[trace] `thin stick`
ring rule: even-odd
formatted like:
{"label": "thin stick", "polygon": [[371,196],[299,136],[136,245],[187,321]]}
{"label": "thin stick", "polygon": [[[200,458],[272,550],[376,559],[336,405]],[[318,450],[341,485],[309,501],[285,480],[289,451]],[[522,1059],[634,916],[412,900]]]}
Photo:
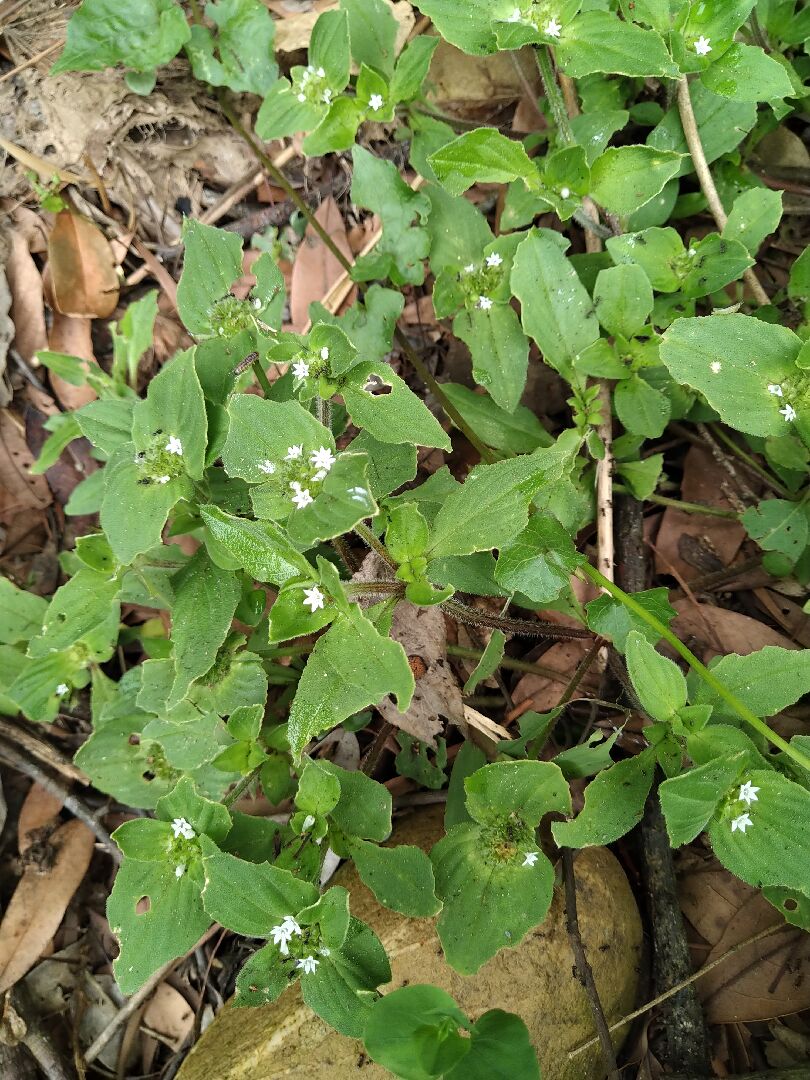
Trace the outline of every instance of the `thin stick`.
{"label": "thin stick", "polygon": [[463,603],[455,599],[448,599],[441,604],[442,609],[459,621],[470,625],[492,627],[523,636],[559,639],[564,640],[591,638],[594,634],[590,630],[564,626],[549,622],[524,620],[495,615]]}
{"label": "thin stick", "polygon": [[591,967],[585,953],[578,921],[576,890],[573,861],[573,852],[569,847],[562,850],[562,859],[565,894],[566,927],[575,962],[577,976],[587,995],[603,1056],[605,1067],[610,1080],[618,1080],[617,1064],[610,1033],[601,1003]]}
{"label": "thin stick", "polygon": [[25,758],[5,742],[0,742],[0,758],[13,768],[27,775],[50,794],[61,800],[66,810],[83,823],[91,830],[116,864],[121,863],[121,853],[107,832],[92,813],[78,798],[71,794],[57,781],[44,772],[39,766]]}
{"label": "thin stick", "polygon": [[[716,188],[704,153],[692,104],[687,76],[683,76],[678,82],[677,98],[681,122],[684,134],[700,185],[718,229],[722,232],[728,219]],[[753,270],[749,268],[744,273],[743,277],[758,303],[762,305],[768,305],[772,302]]]}
{"label": "thin stick", "polygon": [[156,971],[139,990],[128,999],[106,1027],[100,1033],[84,1054],[85,1064],[90,1064],[96,1059],[118,1030],[150,995],[169,973],[220,929],[216,924],[208,929],[199,940],[184,956],[172,959]]}
{"label": "thin stick", "polygon": [[56,50],[64,45],[64,41],[59,40],[33,56],[22,62],[7,72],[0,76],[0,83],[7,81],[21,71],[35,64],[49,55]]}
{"label": "thin stick", "polygon": [[[624,1026],[670,998],[708,973],[744,949],[777,931],[786,928],[786,923],[778,923],[770,926],[733,946],[724,953],[688,977],[682,980],[638,1009],[610,1025],[607,1031],[612,1032]],[[569,1061],[600,1041],[598,1037],[594,1037],[568,1052]]]}
{"label": "thin stick", "polygon": [[63,757],[57,750],[44,740],[33,735],[23,728],[0,716],[0,736],[18,748],[23,749],[70,780],[81,784],[86,787],[90,784],[89,778],[71,762]]}

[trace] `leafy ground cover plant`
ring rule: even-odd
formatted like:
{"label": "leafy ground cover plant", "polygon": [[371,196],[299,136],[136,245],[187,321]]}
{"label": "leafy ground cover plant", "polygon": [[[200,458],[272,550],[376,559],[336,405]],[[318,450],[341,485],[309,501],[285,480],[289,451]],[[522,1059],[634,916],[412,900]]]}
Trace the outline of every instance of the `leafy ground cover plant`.
{"label": "leafy ground cover plant", "polygon": [[[397,53],[395,20],[383,0],[345,0],[316,19],[306,62],[280,75],[272,55],[274,22],[258,0],[222,0],[186,11],[172,0],[85,0],[71,19],[55,72],[122,66],[133,91],[149,93],[158,67],[183,51],[196,77],[219,89],[221,109],[241,131],[233,94],[260,95],[252,140],[269,171],[311,220],[312,214],[254,141],[302,135],[304,155],[347,154],[353,204],[379,216],[381,239],[352,265],[318,227],[358,285],[359,300],[340,316],[314,303],[308,333],[284,330],[284,279],[269,251],[253,264],[254,285],[242,299],[231,290],[243,274],[241,237],[188,218],[176,308],[192,340],[137,394],[137,362],[150,343],[157,307],[154,292],[134,301],[115,331],[112,369],[89,374],[80,359],[43,351],[41,363],[73,384],[90,383],[97,399],[53,420],[36,469],[44,470],[81,435],[104,465],[75,489],[67,513],[99,515],[99,526],[62,557],[65,580],[48,603],[3,580],[3,705],[45,724],[89,688],[93,731],[75,758],[97,789],[146,812],[114,832],[123,857],[107,910],[121,949],[114,970],[122,992],[135,993],[163,963],[190,950],[212,922],[262,942],[236,979],[237,1005],[267,1003],[298,979],[306,1002],[341,1033],[365,1040],[369,1055],[400,1077],[494,1076],[492,1059],[522,1078],[540,1074],[521,1020],[495,1010],[472,1023],[437,987],[411,987],[380,997],[391,968],[377,935],[351,914],[345,889],[319,886],[326,851],[351,860],[380,903],[410,916],[435,917],[447,964],[466,976],[543,922],[552,899],[557,853],[616,842],[639,823],[657,772],[668,837],[676,849],[704,832],[718,860],[798,926],[810,929],[810,741],[767,722],[810,690],[810,652],[771,647],[704,665],[675,634],[665,588],[626,592],[613,581],[609,487],[666,506],[664,455],[654,449],[670,423],[713,425],[766,492],[736,513],[771,574],[806,588],[810,573],[807,467],[810,432],[807,250],[795,263],[786,288],[769,297],[756,274],[756,251],[781,220],[782,198],[746,168],[746,153],[805,99],[807,11],[789,2],[477,3],[420,0],[438,36],[418,36]],[[404,715],[415,695],[414,669],[391,624],[397,606],[439,607],[450,620],[493,632],[468,689],[500,668],[510,635],[588,639],[587,666],[609,653],[626,703],[644,719],[643,746],[614,760],[605,744],[551,752],[558,709],[521,716],[519,737],[458,753],[448,794],[447,835],[431,850],[380,846],[391,834],[392,797],[383,784],[320,757],[321,741],[340,725],[358,728],[387,696]],[[471,55],[528,48],[538,64],[545,126],[523,140],[490,126],[461,131],[426,105],[423,90],[439,37]],[[397,325],[407,290],[428,287],[436,314],[468,348],[476,390],[435,380]],[[556,371],[568,391],[569,424],[551,435],[521,402],[532,363]],[[171,632],[140,636],[146,659],[113,678],[123,603],[163,612]],[[418,453],[451,449],[456,428],[480,458],[461,480],[445,468],[417,481]],[[287,824],[252,818],[233,808],[239,795],[259,786],[273,804],[292,799]],[[420,182],[409,184],[369,136],[368,123],[389,125]],[[400,772],[441,788],[446,757],[433,766],[403,739]],[[473,185],[505,185],[497,221],[464,195]],[[395,349],[430,390],[435,410],[390,363]],[[707,209],[716,227],[685,234],[672,224]],[[377,555],[371,573],[356,574],[357,540]],[[574,814],[569,781],[590,776],[583,807]],[[572,237],[586,230],[589,251],[571,254]],[[476,605],[474,597],[500,598],[504,614]],[[182,535],[197,542],[192,556],[170,541]],[[582,582],[600,591],[583,607]],[[551,814],[550,840],[538,830]]]}

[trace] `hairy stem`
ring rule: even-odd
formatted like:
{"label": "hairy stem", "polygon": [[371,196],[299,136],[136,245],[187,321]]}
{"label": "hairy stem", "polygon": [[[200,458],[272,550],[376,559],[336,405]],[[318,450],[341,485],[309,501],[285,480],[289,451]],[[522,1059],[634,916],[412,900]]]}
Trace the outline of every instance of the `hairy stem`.
{"label": "hairy stem", "polygon": [[271,385],[264,369],[260,361],[257,358],[252,364],[252,368],[253,372],[265,398],[271,397],[272,392]]}
{"label": "hairy stem", "polygon": [[384,545],[367,526],[361,522],[354,525],[354,531],[366,544],[370,548],[389,566],[394,569],[397,569],[397,564],[387,550]]}
{"label": "hairy stem", "polygon": [[470,625],[491,627],[519,635],[568,640],[593,637],[592,632],[588,630],[564,626],[555,623],[517,619],[492,614],[454,599],[448,599],[441,604],[442,609],[459,621]]}
{"label": "hairy stem", "polygon": [[537,64],[543,84],[546,98],[549,104],[561,143],[573,144],[575,141],[564,99],[556,78],[552,62],[550,47],[541,44],[535,51]]}

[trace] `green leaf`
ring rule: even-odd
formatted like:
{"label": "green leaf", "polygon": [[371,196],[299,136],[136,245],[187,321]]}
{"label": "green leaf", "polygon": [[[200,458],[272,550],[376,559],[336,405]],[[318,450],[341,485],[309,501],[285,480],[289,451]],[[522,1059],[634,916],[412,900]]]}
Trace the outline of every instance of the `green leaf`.
{"label": "green leaf", "polygon": [[95,446],[109,456],[113,454],[121,444],[130,442],[135,399],[129,398],[110,398],[90,402],[74,414],[76,420],[83,435]]}
{"label": "green leaf", "polygon": [[192,218],[185,218],[183,224],[183,240],[185,247],[183,270],[177,289],[178,311],[183,322],[192,335],[206,335],[212,331],[211,310],[213,304],[227,295],[231,286],[242,274],[242,241],[238,234],[206,225]]}
{"label": "green leaf", "polygon": [[193,825],[198,835],[205,835],[218,844],[227,834],[231,825],[230,815],[225,807],[218,802],[207,799],[199,793],[193,780],[189,777],[182,777],[172,791],[158,801],[156,808],[156,815],[160,820],[171,821],[177,817],[184,817]]}
{"label": "green leaf", "polygon": [[495,628],[478,663],[464,685],[463,689],[465,694],[472,694],[479,683],[491,677],[499,666],[503,658],[506,636],[501,630]]}
{"label": "green leaf", "polygon": [[[810,692],[810,650],[797,650],[766,646],[745,656],[733,654],[721,658],[711,669],[714,676],[744,704],[759,717],[772,716],[798,701],[804,695]],[[696,704],[712,705],[714,718],[736,718],[736,714],[712,689],[701,682],[691,696]]]}
{"label": "green leaf", "polygon": [[[756,887],[777,886],[802,890],[807,888],[807,869],[810,853],[808,842],[808,825],[810,821],[810,792],[776,772],[763,770],[744,774],[743,778],[757,789],[756,801],[747,804],[732,791],[720,811],[709,824],[708,833],[713,850],[721,863],[737,877]],[[732,832],[731,822],[747,811],[752,822],[743,832],[739,828]]]}
{"label": "green leaf", "polygon": [[337,608],[329,596],[325,596],[326,605],[313,611],[305,605],[305,591],[313,585],[311,577],[303,581],[289,581],[281,589],[271,608],[269,615],[269,632],[268,639],[271,644],[314,633],[334,620],[338,613]]}
{"label": "green leaf", "polygon": [[308,814],[323,816],[329,813],[338,803],[341,792],[339,779],[319,762],[310,760],[305,766],[299,777],[299,783],[295,798],[295,804],[298,809]]}
{"label": "green leaf", "polygon": [[647,146],[636,146],[609,147],[591,166],[591,184],[590,193],[594,200],[620,216],[629,214],[654,198],[679,171],[681,166],[681,156],[677,153]]}
{"label": "green leaf", "polygon": [[502,761],[485,766],[466,778],[467,810],[473,819],[483,825],[492,826],[518,818],[530,826],[536,825],[547,811],[571,812],[570,792],[559,767],[551,762],[529,761]]}
{"label": "green leaf", "polygon": [[419,0],[418,7],[421,12],[430,18],[439,34],[446,40],[464,52],[473,55],[484,55],[494,52],[497,46],[491,23],[493,13],[491,0],[468,0],[461,8],[456,0]]}
{"label": "green leaf", "polygon": [[537,186],[538,178],[537,167],[528,156],[522,144],[502,134],[495,128],[479,128],[463,134],[430,155],[429,162],[437,178],[451,195],[459,196],[476,182],[506,183],[521,178],[529,185]]}
{"label": "green leaf", "polygon": [[[610,737],[604,738],[602,733],[598,731],[591,734],[586,743],[580,743],[556,755],[553,760],[560,768],[567,780],[589,777],[613,766],[610,750],[617,740],[619,732],[615,731]],[[521,741],[525,740],[525,736],[521,734]]]}
{"label": "green leaf", "polygon": [[722,233],[724,238],[738,241],[746,248],[750,255],[754,256],[765,238],[776,230],[782,217],[782,192],[763,188],[754,188],[743,192],[735,200]]}
{"label": "green leaf", "polygon": [[375,499],[381,499],[415,478],[417,470],[417,453],[415,445],[403,444],[392,444],[381,442],[365,431],[361,432],[347,447],[347,451],[365,454],[368,459],[368,481],[371,492]]}
{"label": "green leaf", "polygon": [[329,312],[319,303],[311,303],[309,311],[313,324],[324,323],[340,327],[363,359],[369,361],[381,361],[391,351],[394,329],[404,306],[404,298],[401,292],[385,288],[378,284],[373,284],[366,293],[363,302],[357,301],[341,316],[336,316]]}
{"label": "green leaf", "polygon": [[397,23],[388,6],[383,0],[341,0],[341,7],[348,15],[352,56],[357,64],[365,64],[390,78],[394,70]]}
{"label": "green leaf", "polygon": [[[156,376],[150,380],[146,398],[136,404],[133,413],[132,436],[136,451],[148,454],[155,451],[166,453],[181,463],[183,471],[195,481],[201,479],[204,471],[207,440],[207,420],[204,397],[195,368],[193,350],[187,350],[166,364]],[[180,441],[181,451],[169,451],[169,444],[173,438]]]}
{"label": "green leaf", "polygon": [[348,771],[327,760],[320,764],[338,778],[341,790],[340,798],[330,815],[332,822],[343,832],[351,836],[383,842],[391,833],[392,798],[386,787],[358,771]]}
{"label": "green leaf", "polygon": [[409,985],[395,989],[376,1002],[371,1011],[364,1035],[365,1047],[372,1059],[398,1077],[408,1080],[433,1080],[460,1059],[466,1062],[471,1044],[457,1033],[456,1027],[468,1027],[467,1018],[447,992],[433,985]]}
{"label": "green leaf", "polygon": [[36,461],[30,468],[31,474],[40,475],[46,472],[58,459],[66,447],[75,439],[79,438],[82,434],[74,413],[57,413],[46,420],[43,427],[51,433],[42,445]]}
{"label": "green leaf", "polygon": [[784,67],[774,59],[766,54],[762,48],[735,42],[701,74],[701,81],[711,91],[736,101],[748,102],[767,101],[794,96],[790,79]]}
{"label": "green leaf", "polygon": [[575,357],[599,338],[599,326],[590,298],[572,266],[556,243],[539,231],[532,230],[516,251],[511,278],[512,290],[521,303],[521,318],[524,331],[537,342],[545,361],[570,380],[572,373]]}
{"label": "green leaf", "polygon": [[622,21],[612,14],[601,11],[588,11],[579,15],[563,29],[555,50],[560,64],[566,74],[575,79],[597,72],[635,76],[658,76],[677,77],[678,69],[672,61],[662,37],[654,31],[643,29],[631,23]]}
{"label": "green leaf", "polygon": [[111,657],[117,640],[120,620],[119,581],[89,568],[82,568],[67,582],[56,591],[43,619],[41,634],[30,641],[28,651],[29,657],[40,658],[68,648],[80,642],[86,647],[90,659],[102,663]]}
{"label": "green leaf", "polygon": [[281,78],[272,87],[265,97],[257,115],[255,125],[256,134],[265,141],[304,131],[310,131],[318,125],[327,110],[326,105],[314,105],[306,101],[300,103],[287,78]]}
{"label": "green leaf", "polygon": [[510,542],[501,546],[495,572],[496,580],[509,592],[520,592],[534,602],[542,604],[552,603],[569,584],[571,575],[585,559],[576,550],[569,534],[550,513],[537,512],[529,521],[525,529]]}
{"label": "green leaf", "polygon": [[295,915],[318,899],[318,889],[313,885],[297,878],[289,871],[272,866],[265,862],[258,863],[248,862],[221,851],[212,844],[203,844],[205,884],[202,897],[205,908],[211,919],[240,934],[253,937],[268,937],[273,926],[279,924],[286,915]]}
{"label": "green leaf", "polygon": [[747,764],[747,755],[743,752],[717,758],[663,782],[658,791],[669,837],[673,847],[679,847],[693,840],[706,826],[721,801],[740,777]]}
{"label": "green leaf", "polygon": [[98,790],[114,796],[129,806],[153,810],[159,799],[170,791],[180,774],[169,766],[158,743],[139,737],[148,716],[133,706],[125,715],[113,717],[96,730],[79,749],[74,758],[76,765],[84,771]]}
{"label": "green leaf", "polygon": [[611,256],[616,264],[638,264],[644,271],[654,289],[660,292],[674,292],[680,287],[682,262],[686,252],[683,243],[676,229],[652,227],[639,232],[608,238],[606,245]]}
{"label": "green leaf", "polygon": [[686,703],[687,697],[686,680],[675,663],[658,653],[646,638],[637,631],[631,630],[627,637],[625,655],[632,684],[641,705],[653,719],[663,722],[670,721]]}
{"label": "green leaf", "polygon": [[190,37],[190,29],[183,11],[173,0],[127,0],[125,5],[118,0],[85,0],[68,20],[65,48],[51,70],[52,75],[67,71],[99,71],[120,63],[139,72],[147,72],[170,61]]}
{"label": "green leaf", "polygon": [[[173,862],[142,861],[126,858],[119,870],[107,903],[107,915],[111,930],[119,940],[120,952],[113,965],[116,981],[122,993],[131,994],[137,991],[153,973],[169,961],[184,954],[192,948],[211,922],[202,905],[199,882],[194,874],[187,872],[177,878]],[[148,898],[148,910],[138,914],[137,907],[142,898]]]}
{"label": "green leaf", "polygon": [[349,616],[340,618],[318,639],[301,676],[289,719],[289,742],[294,755],[298,757],[311,738],[336,726],[353,714],[370,705],[376,705],[386,694],[395,694],[400,712],[408,708],[414,687],[414,679],[403,648],[399,643],[380,635],[370,621],[354,607]]}
{"label": "green leaf", "polygon": [[742,275],[747,267],[753,265],[753,260],[743,245],[737,241],[725,239],[718,234],[714,233],[708,235],[698,242],[693,242],[688,249],[689,265],[688,272],[682,276],[681,289],[686,297],[695,297],[706,295],[719,289]]}
{"label": "green leaf", "polygon": [[794,262],[791,267],[788,285],[788,296],[794,299],[803,298],[810,296],[810,244],[804,250]]}
{"label": "green leaf", "polygon": [[[377,157],[358,145],[351,151],[354,165],[351,192],[352,202],[378,214],[382,220],[383,234],[373,253],[363,257],[356,262],[352,274],[355,280],[370,280],[388,277],[396,285],[421,284],[424,279],[423,260],[428,256],[430,237],[424,225],[430,211],[430,203],[426,194],[413,191],[403,179],[393,163]],[[419,224],[412,224],[416,218]]]}
{"label": "green leaf", "polygon": [[459,1064],[444,1074],[445,1080],[491,1080],[499,1075],[506,1077],[518,1077],[522,1080],[542,1080],[536,1053],[524,1021],[518,1015],[493,1008],[482,1015],[470,1030],[469,1052]]}
{"label": "green leaf", "polygon": [[[692,82],[689,88],[700,138],[706,160],[710,164],[723,154],[735,150],[743,137],[756,123],[757,108],[754,102],[736,102],[716,94],[702,86],[700,82]],[[682,128],[677,105],[673,105],[647,138],[647,144],[660,150],[670,150],[686,155],[682,158],[678,175],[688,175],[694,168]]]}
{"label": "green leaf", "polygon": [[255,1006],[272,1002],[287,988],[290,982],[288,975],[288,965],[281,963],[278,947],[274,944],[268,944],[251,955],[241,969],[237,977],[233,1007]]}
{"label": "green leaf", "polygon": [[268,10],[257,0],[221,0],[205,5],[205,15],[217,26],[216,36],[205,26],[197,24],[192,26],[191,38],[186,47],[195,77],[214,86],[226,86],[233,91],[253,93],[262,96],[268,92],[277,79],[278,71],[273,52],[275,24]]}
{"label": "green leaf", "polygon": [[311,451],[324,447],[334,451],[334,440],[330,432],[295,400],[280,402],[262,398],[252,394],[240,394],[233,397],[228,406],[229,422],[228,435],[221,454],[227,473],[254,483],[260,483],[268,480],[267,464],[275,466],[282,462],[291,446],[300,445],[304,446],[304,457],[308,458]]}
{"label": "green leaf", "polygon": [[110,331],[113,342],[114,371],[121,370],[132,387],[136,386],[139,360],[152,345],[155,320],[158,312],[158,290],[151,290],[140,299],[129,304],[120,323],[110,322]]}
{"label": "green leaf", "polygon": [[315,128],[304,139],[301,147],[307,156],[318,156],[348,150],[353,145],[357,129],[363,119],[363,110],[358,101],[347,97],[339,97],[329,105],[328,110]]}
{"label": "green leaf", "polygon": [[617,415],[628,432],[648,438],[658,438],[664,431],[670,418],[671,405],[667,395],[653,387],[641,376],[632,373],[630,377],[619,382],[614,391],[614,407]]}
{"label": "green leaf", "polygon": [[311,574],[311,569],[306,559],[293,547],[285,533],[269,520],[257,522],[227,514],[217,506],[209,505],[200,508],[201,516],[211,534],[253,579],[280,585],[302,574]]}
{"label": "green leaf", "polygon": [[6,690],[6,696],[33,722],[48,722],[56,718],[64,692],[63,686],[70,688],[82,666],[71,650],[48,654],[38,659],[27,659]]}
{"label": "green leaf", "polygon": [[660,348],[660,357],[676,381],[699,390],[726,423],[740,431],[761,436],[785,434],[785,420],[779,413],[781,399],[767,390],[768,385],[782,383],[792,372],[802,342],[787,328],[741,314],[729,314],[690,319],[677,319],[664,333]]}
{"label": "green leaf", "polygon": [[171,638],[174,648],[175,677],[167,704],[170,709],[184,698],[192,682],[210,670],[230,629],[233,617],[241,596],[241,586],[234,572],[220,569],[212,561],[202,547],[173,580],[176,601],[173,608]]}
{"label": "green leaf", "polygon": [[628,264],[601,270],[597,276],[593,297],[599,323],[612,335],[620,335],[629,339],[644,327],[653,309],[653,294],[649,279],[640,265]]}
{"label": "green leaf", "polygon": [[476,392],[463,385],[452,383],[442,383],[443,389],[447,397],[484,442],[493,448],[515,454],[532,452],[538,448],[550,446],[553,440],[531,409],[521,405],[509,412],[497,405],[489,394]]}
{"label": "green leaf", "polygon": [[411,443],[451,450],[450,440],[428,408],[386,363],[363,362],[352,368],[340,390],[348,412],[356,426],[365,429],[377,440],[388,443]]}
{"label": "green leaf", "polygon": [[457,271],[460,266],[480,262],[482,253],[493,241],[493,235],[483,215],[470,201],[458,199],[436,184],[429,184],[425,189],[429,196],[431,205],[428,227],[431,238],[430,261],[431,269],[436,278],[444,268]]}
{"label": "green leaf", "polygon": [[395,102],[408,102],[420,96],[422,85],[428,74],[433,54],[440,41],[437,37],[421,35],[410,41],[398,58],[390,85],[391,96]]}
{"label": "green leaf", "polygon": [[[631,612],[618,601],[606,595],[602,595],[586,604],[589,628],[601,636],[610,638],[619,652],[624,653],[629,630],[637,630],[654,646],[660,638],[657,632],[638,616]],[[633,594],[634,600],[667,626],[677,614],[668,602],[669,591],[665,588],[656,588]]]}
{"label": "green leaf", "polygon": [[48,603],[43,597],[16,587],[9,579],[0,576],[0,643],[11,644],[26,642],[40,631]]}
{"label": "green leaf", "polygon": [[764,551],[777,551],[783,553],[794,563],[799,559],[806,547],[810,533],[810,524],[806,508],[803,504],[780,499],[765,499],[755,507],[749,507],[741,516],[741,521],[749,535]]}
{"label": "green leaf", "polygon": [[556,842],[564,847],[580,848],[611,844],[627,833],[641,821],[655,769],[655,751],[648,749],[633,757],[618,762],[597,775],[585,790],[585,805],[573,821],[553,821],[550,830]]}
{"label": "green leaf", "polygon": [[367,471],[367,457],[361,454],[341,453],[327,475],[319,492],[312,503],[305,507],[294,511],[287,524],[287,530],[293,542],[307,548],[319,541],[326,540],[350,531],[358,522],[376,515],[378,508],[371,494]]}
{"label": "green leaf", "polygon": [[477,308],[460,311],[453,323],[453,333],[469,346],[473,363],[473,377],[478,384],[484,387],[500,407],[510,413],[517,407],[525,386],[529,356],[529,343],[522,330],[517,314],[509,303],[496,303],[488,312]]}
{"label": "green leaf", "polygon": [[345,10],[331,10],[322,13],[315,22],[310,39],[309,50],[309,63],[316,68],[324,67],[328,84],[334,91],[342,90],[348,82],[351,62],[349,18]]}
{"label": "green leaf", "polygon": [[360,878],[374,894],[378,901],[386,907],[411,917],[428,917],[436,914],[441,905],[434,893],[434,876],[431,862],[426,853],[419,848],[408,845],[384,847],[355,838],[349,845],[349,851]]}

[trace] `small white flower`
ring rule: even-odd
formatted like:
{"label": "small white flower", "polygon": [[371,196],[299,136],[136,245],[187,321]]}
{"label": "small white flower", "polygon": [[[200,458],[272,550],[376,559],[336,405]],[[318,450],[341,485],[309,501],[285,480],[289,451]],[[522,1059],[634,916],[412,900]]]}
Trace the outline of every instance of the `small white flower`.
{"label": "small white flower", "polygon": [[304,361],[298,361],[292,365],[292,371],[295,379],[301,380],[307,378],[309,375],[309,364]]}
{"label": "small white flower", "polygon": [[326,88],[322,93],[322,99],[324,103],[329,104],[331,103],[332,96],[333,92],[330,88]]}
{"label": "small white flower", "polygon": [[555,38],[559,38],[561,33],[562,25],[557,21],[556,17],[552,17],[546,25],[544,29],[544,33]]}
{"label": "small white flower", "polygon": [[69,692],[69,687],[66,683],[61,683],[57,685],[55,692],[59,697],[63,696]]}
{"label": "small white flower", "polygon": [[307,956],[297,961],[296,968],[302,970],[304,974],[309,974],[314,973],[319,965],[320,961],[312,956]]}
{"label": "small white flower", "polygon": [[[224,336],[225,332],[224,327],[220,326],[218,329],[218,332],[219,336]],[[303,100],[303,96],[302,98],[299,100]]]}
{"label": "small white flower", "polygon": [[252,301],[252,307],[257,311],[261,309],[263,305],[261,299],[255,297]]}
{"label": "small white flower", "polygon": [[476,268],[474,263],[470,263],[464,267],[464,272],[468,274],[474,272]]}
{"label": "small white flower", "polygon": [[288,943],[292,935],[292,931],[283,923],[271,929],[271,936],[274,944],[278,946],[282,956],[289,955]]}
{"label": "small white flower", "polygon": [[526,866],[533,867],[537,862],[539,856],[539,852],[527,852],[525,858],[521,866]]}
{"label": "small white flower", "polygon": [[303,605],[309,608],[312,614],[319,609],[325,608],[325,597],[317,585],[310,588],[304,588],[304,596]]}
{"label": "small white flower", "polygon": [[314,816],[310,814],[305,817],[302,823],[301,827],[303,832],[305,832],[312,828],[316,820]]}
{"label": "small white flower", "polygon": [[336,459],[329,448],[321,446],[318,450],[314,451],[310,454],[310,463],[319,470],[325,470],[328,472],[335,463]]}
{"label": "small white flower", "polygon": [[298,509],[303,509],[314,501],[308,489],[301,489],[299,488],[293,496],[292,501]]}
{"label": "small white flower", "polygon": [[173,819],[171,825],[173,832],[175,838],[182,838],[190,840],[195,838],[196,834],[191,824],[185,818],[182,817]]}
{"label": "small white flower", "polygon": [[382,95],[375,93],[370,96],[369,101],[369,106],[374,112],[379,111],[383,107],[384,101]]}
{"label": "small white flower", "polygon": [[328,347],[325,346],[320,349],[320,355],[321,359],[325,361],[329,359],[329,355],[330,355]]}
{"label": "small white flower", "polygon": [[327,946],[323,946],[318,949],[318,951],[321,956],[328,957],[331,955],[331,951]]}
{"label": "small white flower", "polygon": [[761,789],[752,785],[751,781],[746,781],[741,785],[739,790],[738,801],[744,801],[749,807],[752,802],[758,801],[758,797],[757,793]]}
{"label": "small white flower", "polygon": [[268,459],[264,460],[258,464],[258,470],[267,475],[273,475],[276,471],[276,465]]}
{"label": "small white flower", "polygon": [[688,257],[693,258],[697,253],[695,248],[693,247],[689,247],[687,253]]}
{"label": "small white flower", "polygon": [[565,199],[569,198],[571,193],[570,190],[566,185],[560,189],[560,194],[561,198]]}
{"label": "small white flower", "polygon": [[702,35],[694,42],[694,48],[697,55],[702,56],[708,55],[712,50],[710,43],[710,39]]}
{"label": "small white flower", "polygon": [[779,384],[768,384],[767,389],[770,394],[780,397],[783,397],[783,387]]}
{"label": "small white flower", "polygon": [[738,831],[745,833],[747,827],[752,825],[753,823],[749,813],[745,812],[731,821],[731,832]]}
{"label": "small white flower", "polygon": [[784,416],[786,422],[791,422],[795,421],[797,415],[795,409],[791,404],[787,403],[783,408],[779,410],[780,414]]}
{"label": "small white flower", "polygon": [[289,928],[294,935],[301,936],[302,934],[302,930],[300,926],[292,915],[286,915],[283,920],[283,924]]}
{"label": "small white flower", "polygon": [[175,867],[175,875],[177,879],[181,878],[185,874],[186,870],[186,866],[184,864],[180,864]]}
{"label": "small white flower", "polygon": [[321,482],[326,478],[327,474],[327,470],[323,469],[320,469],[312,475],[312,482]]}
{"label": "small white flower", "polygon": [[168,453],[182,457],[183,451],[181,440],[175,436],[170,436],[166,445],[165,449]]}
{"label": "small white flower", "polygon": [[303,445],[295,445],[288,447],[287,453],[284,460],[290,461],[300,459],[303,455]]}
{"label": "small white flower", "polygon": [[721,362],[717,361],[712,361],[710,365],[710,369],[713,374],[719,374],[722,368]]}
{"label": "small white flower", "polygon": [[299,103],[303,103],[306,101],[306,97],[304,93],[299,93],[297,96],[297,101],[298,99]]}
{"label": "small white flower", "polygon": [[493,305],[492,299],[484,295],[480,295],[478,299],[477,307],[481,310],[486,311],[491,309]]}
{"label": "small white flower", "polygon": [[496,252],[487,256],[485,261],[487,266],[492,268],[500,266],[503,262],[502,256]]}
{"label": "small white flower", "polygon": [[513,23],[517,23],[523,21],[521,12],[520,8],[515,8],[512,13],[506,21]]}
{"label": "small white flower", "polygon": [[167,474],[156,478],[156,483],[161,484],[165,484],[170,482],[170,478]]}
{"label": "small white flower", "polygon": [[316,73],[319,78],[325,78],[326,74],[324,69],[323,67],[319,67]]}

